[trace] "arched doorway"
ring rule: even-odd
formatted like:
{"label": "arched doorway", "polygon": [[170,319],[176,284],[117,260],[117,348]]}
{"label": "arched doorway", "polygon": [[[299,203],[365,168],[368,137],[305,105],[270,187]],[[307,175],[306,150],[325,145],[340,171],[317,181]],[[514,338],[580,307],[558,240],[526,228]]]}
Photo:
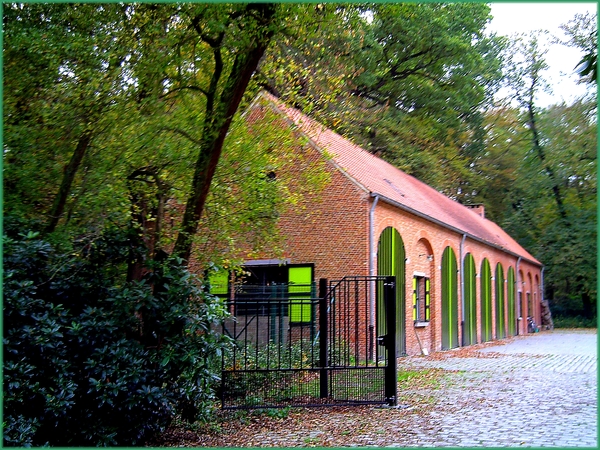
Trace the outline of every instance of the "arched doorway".
{"label": "arched doorway", "polygon": [[476,271],[474,258],[470,252],[465,257],[463,262],[464,278],[464,304],[463,319],[464,323],[463,334],[463,345],[472,345],[477,343],[477,337],[476,294]]}
{"label": "arched doorway", "polygon": [[490,264],[487,258],[484,258],[481,267],[481,277],[480,281],[481,291],[481,341],[486,342],[492,340],[492,303],[491,272]]}
{"label": "arched doorway", "polygon": [[441,312],[442,318],[442,349],[451,349],[459,346],[458,339],[458,306],[457,283],[457,262],[455,252],[449,247],[445,248],[442,258],[442,292],[441,290],[442,304]]}
{"label": "arched doorway", "polygon": [[[397,355],[402,355],[406,354],[405,324],[405,249],[402,238],[397,230],[392,227],[388,227],[383,230],[380,236],[378,244],[377,261],[377,274],[380,276],[396,276],[396,343]],[[379,295],[377,301],[377,337],[386,334],[385,327],[386,320],[385,315],[385,309],[383,306],[383,296]]]}

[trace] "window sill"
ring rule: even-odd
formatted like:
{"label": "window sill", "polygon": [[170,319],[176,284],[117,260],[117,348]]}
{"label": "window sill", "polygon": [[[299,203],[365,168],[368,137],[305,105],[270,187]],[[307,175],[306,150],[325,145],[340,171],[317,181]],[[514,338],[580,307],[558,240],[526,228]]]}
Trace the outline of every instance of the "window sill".
{"label": "window sill", "polygon": [[417,328],[421,328],[428,327],[430,323],[431,322],[414,322],[414,327]]}

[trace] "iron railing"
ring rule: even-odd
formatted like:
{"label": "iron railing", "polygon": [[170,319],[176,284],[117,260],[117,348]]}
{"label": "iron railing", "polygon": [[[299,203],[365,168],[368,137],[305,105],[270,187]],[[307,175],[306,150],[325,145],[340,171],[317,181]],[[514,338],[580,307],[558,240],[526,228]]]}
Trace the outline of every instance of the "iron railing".
{"label": "iron railing", "polygon": [[243,408],[378,403],[396,404],[395,358],[386,355],[395,355],[395,350],[377,340],[375,334],[378,330],[393,330],[395,323],[377,324],[378,316],[395,318],[395,314],[376,314],[372,309],[373,298],[395,299],[393,277],[352,277],[337,281],[320,280],[319,295],[315,296],[315,286],[241,286],[228,301],[232,317],[225,322],[223,331],[233,338],[234,344],[230,352],[223,357],[221,393],[222,408]]}

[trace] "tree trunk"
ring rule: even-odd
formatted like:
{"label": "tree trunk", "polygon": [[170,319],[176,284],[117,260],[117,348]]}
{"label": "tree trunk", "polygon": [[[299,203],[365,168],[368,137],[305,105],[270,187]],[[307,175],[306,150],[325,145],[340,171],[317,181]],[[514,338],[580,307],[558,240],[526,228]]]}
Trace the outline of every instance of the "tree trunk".
{"label": "tree trunk", "polygon": [[588,292],[582,292],[581,294],[581,298],[583,307],[583,311],[584,317],[590,319],[594,317],[594,310],[593,306],[594,306],[591,300],[591,298]]}
{"label": "tree trunk", "polygon": [[76,148],[67,166],[64,171],[62,181],[50,211],[48,215],[49,219],[45,230],[50,233],[55,230],[64,211],[67,199],[71,191],[72,184],[79,168],[92,139],[92,135],[91,131],[85,131],[80,137]]}
{"label": "tree trunk", "polygon": [[547,330],[551,330],[554,329],[554,326],[550,308],[547,300],[543,299],[541,302],[541,327]]}
{"label": "tree trunk", "polygon": [[[158,170],[154,167],[148,166],[134,171],[127,178],[130,193],[131,205],[131,216],[139,235],[139,241],[146,249],[146,258],[155,259],[158,254],[162,254],[162,250],[158,246],[161,236],[166,198],[168,194],[168,186],[162,181]],[[141,280],[148,268],[144,258],[140,256],[130,261],[128,272],[128,281]]]}
{"label": "tree trunk", "polygon": [[561,219],[566,220],[567,216],[559,184],[557,182],[553,169],[547,164],[544,150],[540,142],[532,100],[529,101],[528,108],[529,124],[532,134],[533,147],[542,163],[544,170],[550,179],[552,186],[552,190],[556,205]]}
{"label": "tree trunk", "polygon": [[249,39],[252,43],[249,49],[237,55],[230,73],[216,104],[213,111],[207,108],[202,137],[191,190],[186,205],[180,230],[174,247],[173,254],[181,258],[187,263],[190,257],[194,235],[197,230],[200,218],[210,189],[210,185],[220,158],[225,137],[251,78],[257,67],[259,62],[265,51],[273,34],[272,24],[276,10],[276,4],[249,4],[247,10],[248,14],[256,14],[259,19],[259,26],[254,29]]}

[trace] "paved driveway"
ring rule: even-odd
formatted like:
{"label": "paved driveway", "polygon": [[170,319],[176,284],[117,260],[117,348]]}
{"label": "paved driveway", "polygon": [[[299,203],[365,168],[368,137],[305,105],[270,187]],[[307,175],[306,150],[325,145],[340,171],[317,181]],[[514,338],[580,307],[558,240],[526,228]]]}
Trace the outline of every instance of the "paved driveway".
{"label": "paved driveway", "polygon": [[224,412],[220,424],[209,432],[174,429],[157,442],[156,446],[263,447],[365,447],[597,447],[597,417],[596,330],[555,330],[423,356],[399,358],[401,374],[415,373],[421,384],[406,380],[399,384],[400,407],[395,409],[368,406],[307,409],[293,409],[284,417],[275,417],[265,413],[251,413],[242,417]]}
{"label": "paved driveway", "polygon": [[476,351],[461,355],[462,350],[445,352],[443,357],[414,357],[405,362],[412,366],[445,369],[454,372],[443,389],[438,390],[438,404],[429,413],[429,419],[438,429],[432,436],[420,435],[420,445],[431,446],[470,446],[597,447],[597,342],[595,330],[556,330],[510,339],[498,345],[487,346]]}

